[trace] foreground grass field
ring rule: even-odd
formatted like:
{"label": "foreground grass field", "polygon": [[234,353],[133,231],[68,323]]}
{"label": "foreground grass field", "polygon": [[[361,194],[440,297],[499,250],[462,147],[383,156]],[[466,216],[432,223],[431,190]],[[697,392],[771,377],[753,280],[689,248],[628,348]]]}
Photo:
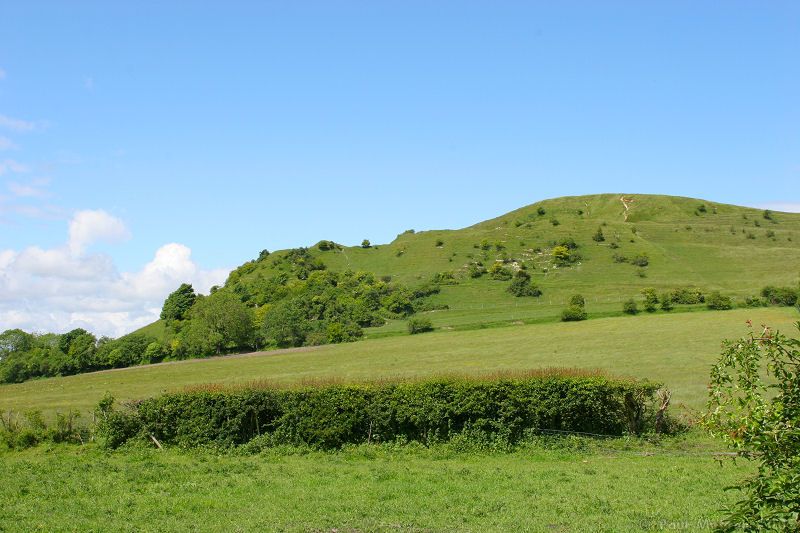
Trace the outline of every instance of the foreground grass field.
{"label": "foreground grass field", "polygon": [[748,465],[714,461],[714,444],[693,441],[657,447],[616,441],[560,440],[555,450],[542,443],[526,445],[511,453],[465,451],[448,444],[431,448],[362,446],[332,453],[277,449],[256,456],[238,456],[202,451],[193,452],[137,450],[108,454],[90,446],[41,447],[19,453],[0,453],[0,524],[3,531],[387,531],[658,531],[662,530],[705,531],[719,518],[719,509],[734,496],[722,490],[750,472]]}
{"label": "foreground grass field", "polygon": [[393,337],[290,351],[227,357],[145,366],[0,386],[0,409],[20,411],[37,408],[47,413],[76,409],[88,414],[104,394],[109,391],[120,400],[141,398],[192,385],[207,383],[242,383],[254,380],[272,380],[278,383],[293,383],[318,379],[364,380],[386,377],[406,377],[448,373],[485,373],[494,371],[554,367],[602,368],[613,374],[660,380],[674,391],[674,405],[697,409],[704,407],[709,367],[719,355],[721,339],[739,337],[746,333],[745,320],[773,326],[791,335],[797,334],[792,324],[800,317],[794,308],[759,308],[729,311],[647,315],[605,318],[576,323],[549,323],[467,331],[447,331],[411,336]]}

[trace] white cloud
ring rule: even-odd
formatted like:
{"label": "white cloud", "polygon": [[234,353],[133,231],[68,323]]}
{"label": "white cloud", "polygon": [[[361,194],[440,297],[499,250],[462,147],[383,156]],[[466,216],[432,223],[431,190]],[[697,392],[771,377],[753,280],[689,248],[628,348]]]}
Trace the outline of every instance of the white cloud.
{"label": "white cloud", "polygon": [[15,173],[25,173],[30,171],[30,169],[27,165],[23,164],[11,159],[7,159],[0,161],[0,177],[8,172]]}
{"label": "white cloud", "polygon": [[4,136],[0,136],[0,151],[16,150],[19,147],[12,140]]}
{"label": "white cloud", "polygon": [[9,191],[16,197],[28,197],[39,198],[48,196],[50,194],[42,187],[48,183],[48,180],[35,180],[35,181],[28,183],[9,182],[7,185]]}
{"label": "white cloud", "polygon": [[789,212],[796,213],[800,213],[800,202],[769,202],[755,206],[761,209],[767,209],[775,211]]}
{"label": "white cloud", "polygon": [[106,242],[113,243],[122,241],[130,238],[130,233],[121,220],[102,210],[83,210],[76,213],[70,222],[68,248],[75,255],[81,255],[88,246],[95,242]]}
{"label": "white cloud", "polygon": [[61,247],[46,249],[34,246],[21,250],[0,250],[0,331],[17,327],[31,331],[48,331],[63,332],[80,326],[101,335],[120,336],[156,320],[165,297],[182,283],[192,283],[196,290],[207,293],[212,285],[222,284],[229,271],[224,269],[203,270],[191,259],[191,250],[182,244],[170,243],[159,248],[151,261],[135,272],[119,272],[110,256],[86,251],[90,244],[99,240],[117,240],[128,236],[128,232],[120,220],[101,210],[76,212],[69,225],[69,241]]}
{"label": "white cloud", "polygon": [[33,131],[42,125],[35,122],[19,119],[0,114],[0,126],[15,131],[24,132]]}

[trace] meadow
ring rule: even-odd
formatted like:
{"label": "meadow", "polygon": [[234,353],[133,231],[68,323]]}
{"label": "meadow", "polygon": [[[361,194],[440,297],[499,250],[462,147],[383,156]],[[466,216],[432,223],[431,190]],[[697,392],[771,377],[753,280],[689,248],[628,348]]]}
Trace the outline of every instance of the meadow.
{"label": "meadow", "polygon": [[673,403],[675,411],[703,409],[706,397],[706,386],[710,366],[718,356],[722,339],[742,337],[747,331],[746,321],[751,320],[755,325],[766,324],[793,335],[798,313],[794,308],[763,308],[598,318],[576,323],[544,323],[462,331],[440,331],[418,335],[368,339],[353,343],[148,365],[72,376],[51,378],[0,386],[0,409],[20,411],[38,409],[50,415],[57,411],[77,409],[88,416],[103,395],[109,392],[119,400],[136,399],[206,383],[234,384],[267,379],[281,385],[318,380],[363,381],[379,378],[397,378],[458,373],[475,374],[499,371],[554,367],[573,367],[604,370],[614,375],[639,377],[662,382],[674,392]]}
{"label": "meadow", "polygon": [[455,444],[430,447],[363,445],[332,453],[301,449],[272,449],[256,455],[236,455],[205,450],[185,451],[134,448],[110,454],[91,446],[59,446],[0,454],[0,522],[4,531],[255,531],[629,531],[706,531],[719,518],[721,507],[735,496],[723,489],[751,471],[746,464],[715,460],[716,444],[698,438],[658,445],[625,440],[545,439],[508,452],[462,448]]}

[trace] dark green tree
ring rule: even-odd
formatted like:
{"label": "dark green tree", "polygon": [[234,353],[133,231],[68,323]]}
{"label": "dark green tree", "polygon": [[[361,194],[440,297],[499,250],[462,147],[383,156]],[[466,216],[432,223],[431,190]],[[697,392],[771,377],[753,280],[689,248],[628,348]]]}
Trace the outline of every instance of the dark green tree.
{"label": "dark green tree", "polygon": [[163,305],[160,318],[168,321],[184,319],[194,303],[197,296],[191,284],[182,283],[180,287],[168,296]]}
{"label": "dark green tree", "polygon": [[254,329],[253,318],[253,312],[235,295],[225,290],[220,290],[206,297],[198,297],[189,314],[190,324],[186,332],[186,340],[190,349],[204,355],[219,354],[232,349],[244,349],[252,346]]}

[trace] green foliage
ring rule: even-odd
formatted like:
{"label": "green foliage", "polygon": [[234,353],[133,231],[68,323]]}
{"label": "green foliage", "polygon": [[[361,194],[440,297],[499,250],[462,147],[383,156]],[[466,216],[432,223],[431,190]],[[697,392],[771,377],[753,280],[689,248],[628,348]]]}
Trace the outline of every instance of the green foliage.
{"label": "green foliage", "polygon": [[413,317],[408,320],[407,326],[408,334],[417,334],[432,331],[433,327],[432,323],[430,319],[426,317]]}
{"label": "green foliage", "polygon": [[575,294],[570,297],[569,302],[568,302],[570,306],[577,306],[582,308],[585,307],[586,301],[582,294]]}
{"label": "green foliage", "polygon": [[761,294],[771,305],[793,306],[797,304],[800,291],[799,289],[788,287],[767,286],[762,289]]}
{"label": "green foliage", "polygon": [[543,206],[542,208],[541,206],[537,208],[537,214],[540,216],[544,216],[546,213],[546,211]]}
{"label": "green foliage", "polygon": [[80,412],[73,410],[63,413],[57,412],[55,416],[55,423],[49,426],[40,411],[32,410],[25,412],[22,416],[12,411],[0,412],[0,441],[6,448],[19,450],[31,447],[44,442],[59,443],[67,442],[76,443],[82,443],[89,439],[87,429],[79,426],[77,422],[80,417]]}
{"label": "green foliage", "polygon": [[675,289],[669,294],[673,303],[692,305],[692,304],[705,303],[705,296],[699,289],[689,287]]}
{"label": "green foliage", "polygon": [[588,315],[584,307],[573,305],[571,305],[562,311],[561,318],[562,321],[581,321],[587,319]]}
{"label": "green foliage", "polygon": [[190,284],[183,283],[173,292],[168,296],[163,305],[160,318],[167,321],[176,320],[181,320],[185,318],[195,301],[197,297],[193,288]]}
{"label": "green foliage", "polygon": [[488,271],[486,269],[481,263],[474,262],[467,265],[467,275],[471,278],[479,278]]}
{"label": "green foliage", "polygon": [[367,239],[363,239],[361,245],[362,248],[367,249],[371,247],[371,244],[369,240]]}
{"label": "green foliage", "polygon": [[541,429],[588,432],[616,435],[642,432],[653,422],[647,417],[657,384],[591,376],[579,377],[546,376],[502,379],[488,381],[451,378],[418,382],[328,386],[285,390],[271,389],[171,393],[132,404],[129,410],[114,411],[107,402],[98,411],[98,436],[107,447],[115,447],[137,436],[143,438],[156,437],[162,444],[189,447],[208,445],[229,446],[243,444],[260,435],[270,435],[270,441],[276,444],[306,445],[326,449],[339,448],[347,444],[403,440],[430,443],[450,440],[461,433],[478,431],[486,435],[501,435],[509,442],[518,442],[528,431]]}
{"label": "green foliage", "polygon": [[339,247],[335,242],[328,240],[322,240],[317,244],[317,248],[321,251],[326,251],[335,250]]}
{"label": "green foliage", "polygon": [[716,310],[728,310],[733,308],[733,303],[730,297],[723,295],[718,291],[713,291],[706,299],[706,304],[709,309]]}
{"label": "green foliage", "polygon": [[800,439],[798,435],[798,422],[800,418],[800,384],[797,379],[800,368],[800,340],[787,337],[766,327],[758,334],[753,332],[741,339],[725,342],[720,359],[712,368],[707,412],[703,418],[704,425],[713,435],[723,440],[741,456],[757,462],[758,470],[755,476],[745,480],[735,488],[741,491],[743,498],[727,510],[727,516],[718,529],[722,531],[796,531],[799,523],[800,509]]}
{"label": "green foliage", "polygon": [[635,300],[629,299],[623,303],[623,312],[627,314],[634,315],[638,314],[639,310]]}
{"label": "green foliage", "polygon": [[641,267],[645,267],[649,265],[649,258],[648,254],[642,252],[638,254],[630,261],[633,265]]}
{"label": "green foliage", "polygon": [[599,242],[603,242],[605,241],[605,237],[602,230],[602,227],[598,227],[597,231],[592,235],[592,240],[599,243]]}
{"label": "green foliage", "polygon": [[531,277],[525,270],[519,270],[515,275],[508,289],[510,293],[517,297],[537,297],[543,293],[536,284],[531,281]]}
{"label": "green foliage", "polygon": [[246,346],[251,346],[253,338],[253,318],[252,311],[235,295],[228,291],[221,290],[208,296],[199,296],[192,309],[190,315],[190,323],[187,329],[182,332],[187,352],[192,355],[205,355],[220,354],[226,351]]}
{"label": "green foliage", "polygon": [[654,288],[650,287],[651,288],[644,288],[641,292],[645,299],[644,306],[645,311],[651,313],[656,311],[659,303],[658,297]]}
{"label": "green foliage", "polygon": [[663,293],[660,298],[660,306],[663,311],[670,311],[674,308],[671,296],[669,293]]}
{"label": "green foliage", "polygon": [[513,275],[511,269],[506,267],[501,261],[495,261],[488,270],[488,273],[491,278],[495,280],[507,281],[512,279]]}
{"label": "green foliage", "polygon": [[585,298],[580,294],[575,294],[570,298],[568,307],[562,311],[561,318],[562,321],[581,321],[587,319],[588,315],[585,309]]}

